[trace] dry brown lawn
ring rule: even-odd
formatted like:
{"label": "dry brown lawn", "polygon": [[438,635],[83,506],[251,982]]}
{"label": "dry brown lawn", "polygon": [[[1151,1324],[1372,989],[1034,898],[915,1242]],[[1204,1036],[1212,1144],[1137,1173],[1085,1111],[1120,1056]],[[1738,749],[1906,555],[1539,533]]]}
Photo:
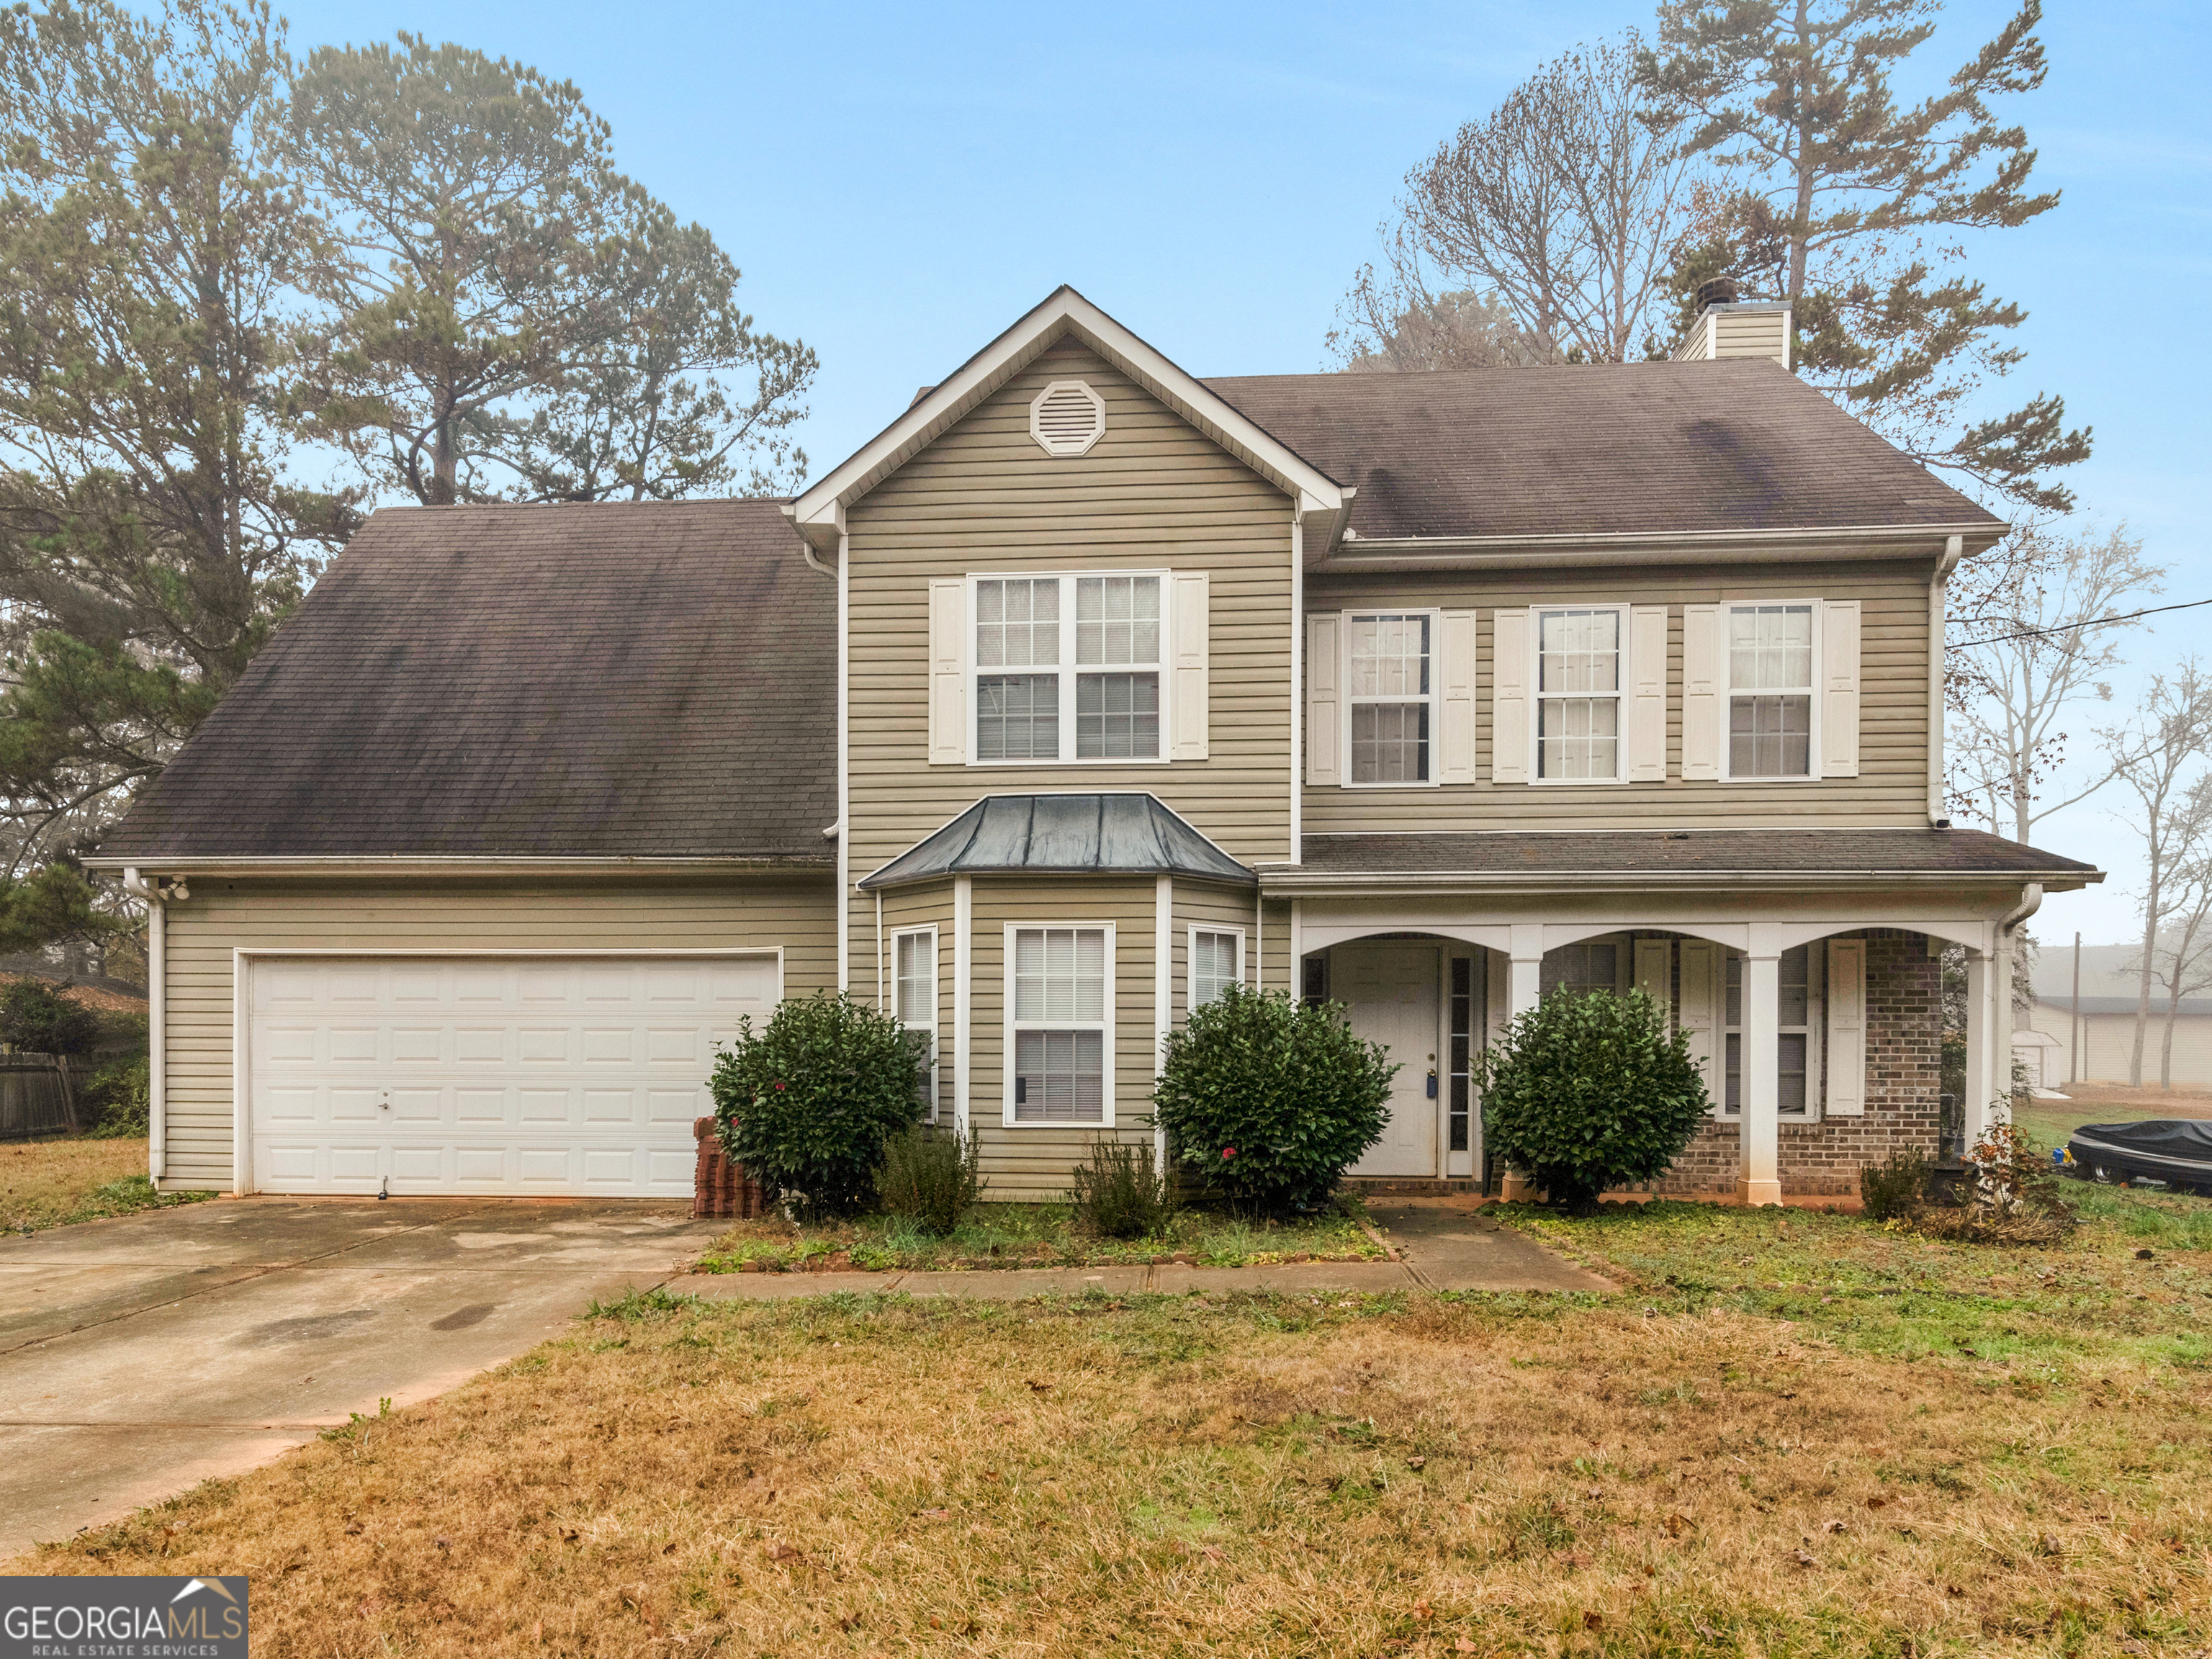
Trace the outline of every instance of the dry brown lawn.
{"label": "dry brown lawn", "polygon": [[[1848,1327],[1714,1301],[1698,1308],[1650,1280],[1626,1299],[1093,1300],[1000,1306],[849,1298],[708,1307],[647,1295],[459,1390],[19,1564],[36,1572],[247,1572],[258,1654],[1397,1655],[2045,1656],[2191,1656],[2212,1624],[2206,1370],[2154,1340],[2155,1317],[2119,1345],[2017,1365],[1966,1352],[1909,1360],[1873,1352]],[[1929,1279],[1923,1304],[1966,1293]],[[2194,1268],[2159,1292],[2199,1293]],[[1905,1242],[1935,1262],[1958,1253]]]}
{"label": "dry brown lawn", "polygon": [[145,1207],[155,1197],[147,1178],[148,1151],[144,1139],[98,1139],[74,1136],[33,1141],[0,1142],[0,1224],[11,1229],[42,1227]]}

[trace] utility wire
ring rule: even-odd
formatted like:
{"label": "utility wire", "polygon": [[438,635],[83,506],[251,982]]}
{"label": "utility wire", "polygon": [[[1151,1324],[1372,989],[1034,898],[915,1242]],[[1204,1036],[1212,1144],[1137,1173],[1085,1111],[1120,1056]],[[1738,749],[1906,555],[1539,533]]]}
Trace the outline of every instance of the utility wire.
{"label": "utility wire", "polygon": [[2212,605],[2212,599],[2143,610],[2121,616],[2106,617],[2039,629],[2030,629],[1989,638],[1956,642],[1956,649],[1996,644],[2021,639],[2045,636],[2077,629],[2114,624],[2152,615]]}

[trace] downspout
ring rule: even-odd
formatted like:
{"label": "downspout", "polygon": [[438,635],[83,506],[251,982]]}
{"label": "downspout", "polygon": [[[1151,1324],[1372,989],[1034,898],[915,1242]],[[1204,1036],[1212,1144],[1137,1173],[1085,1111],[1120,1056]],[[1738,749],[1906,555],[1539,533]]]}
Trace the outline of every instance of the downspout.
{"label": "downspout", "polygon": [[[836,580],[837,672],[836,699],[837,879],[837,988],[842,994],[849,988],[849,682],[848,662],[849,633],[848,532],[839,529],[839,563],[834,574]],[[807,559],[818,569],[824,568],[812,557],[810,547]]]}
{"label": "downspout", "polygon": [[1963,537],[1956,534],[1947,537],[1943,551],[1932,572],[1929,591],[1929,659],[1928,681],[1929,743],[1927,816],[1932,827],[1948,828],[1948,818],[1944,808],[1946,759],[1944,700],[1946,604],[1948,576],[1963,555]]}
{"label": "downspout", "polygon": [[166,1175],[166,1093],[165,902],[157,889],[143,879],[137,867],[126,867],[122,873],[123,890],[147,903],[149,913],[149,1175],[157,1188]]}
{"label": "downspout", "polygon": [[1303,647],[1305,630],[1303,612],[1304,524],[1294,500],[1291,524],[1291,672],[1289,838],[1288,861],[1293,867],[1302,864],[1304,674]]}

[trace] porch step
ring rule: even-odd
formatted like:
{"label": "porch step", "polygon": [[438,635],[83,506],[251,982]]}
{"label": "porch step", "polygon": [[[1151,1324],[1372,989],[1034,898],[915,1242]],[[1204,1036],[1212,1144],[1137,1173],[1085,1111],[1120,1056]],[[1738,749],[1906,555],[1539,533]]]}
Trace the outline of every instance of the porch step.
{"label": "porch step", "polygon": [[1363,1196],[1433,1196],[1483,1193],[1485,1185],[1478,1179],[1471,1177],[1447,1178],[1411,1178],[1345,1176],[1340,1179],[1340,1190]]}

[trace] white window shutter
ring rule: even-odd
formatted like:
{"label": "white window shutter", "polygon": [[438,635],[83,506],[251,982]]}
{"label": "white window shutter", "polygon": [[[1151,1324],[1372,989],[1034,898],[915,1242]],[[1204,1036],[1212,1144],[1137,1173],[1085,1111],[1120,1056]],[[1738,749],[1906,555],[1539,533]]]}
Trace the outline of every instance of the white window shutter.
{"label": "white window shutter", "polygon": [[1493,614],[1493,640],[1492,731],[1492,779],[1493,783],[1526,783],[1529,777],[1528,638],[1530,613],[1525,609],[1499,610]]}
{"label": "white window shutter", "polygon": [[1633,988],[1646,992],[1656,1000],[1663,1012],[1670,1010],[1674,996],[1672,941],[1662,939],[1638,939],[1634,942],[1633,962]]}
{"label": "white window shutter", "polygon": [[1682,724],[1682,776],[1686,780],[1718,780],[1720,773],[1725,664],[1721,635],[1722,606],[1705,605],[1684,606],[1684,678]]}
{"label": "white window shutter", "polygon": [[930,764],[964,764],[968,757],[967,673],[969,653],[967,586],[963,580],[937,580],[929,583],[929,640],[928,747]]}
{"label": "white window shutter", "polygon": [[1826,982],[1826,1049],[1827,1089],[1826,1111],[1832,1115],[1863,1115],[1866,1109],[1866,941],[1859,939],[1832,939],[1827,942]]}
{"label": "white window shutter", "polygon": [[1170,714],[1173,730],[1167,757],[1172,761],[1207,759],[1209,750],[1210,713],[1210,578],[1206,572],[1171,574],[1171,639],[1173,684]]}
{"label": "white window shutter", "polygon": [[1340,617],[1335,613],[1318,613],[1308,617],[1304,669],[1306,673],[1305,781],[1309,786],[1336,786],[1342,782],[1342,707],[1340,649]]}
{"label": "white window shutter", "polygon": [[1717,1115],[1723,1105],[1722,1030],[1718,1016],[1719,951],[1710,940],[1684,939],[1680,945],[1680,991],[1679,1003],[1679,1024],[1688,1036],[1691,1053],[1700,1069],[1712,1112]]}
{"label": "white window shutter", "polygon": [[1632,781],[1662,782],[1666,775],[1666,726],[1668,668],[1668,610],[1667,606],[1636,606],[1632,610],[1628,727],[1628,778]]}
{"label": "white window shutter", "polygon": [[1475,753],[1476,613],[1472,611],[1444,611],[1440,617],[1438,684],[1441,693],[1438,781],[1442,785],[1471,785],[1476,781]]}
{"label": "white window shutter", "polygon": [[1861,605],[1859,601],[1829,602],[1821,605],[1821,775],[1832,777],[1854,777],[1859,775],[1859,752]]}

